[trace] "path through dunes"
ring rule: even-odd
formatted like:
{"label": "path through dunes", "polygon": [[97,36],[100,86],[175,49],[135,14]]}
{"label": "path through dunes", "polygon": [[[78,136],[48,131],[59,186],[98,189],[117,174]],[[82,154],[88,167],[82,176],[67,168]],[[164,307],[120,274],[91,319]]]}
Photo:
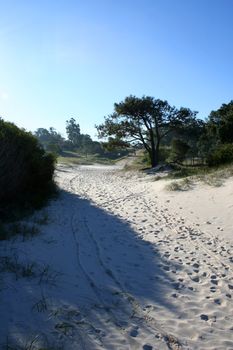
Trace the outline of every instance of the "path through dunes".
{"label": "path through dunes", "polygon": [[[0,311],[5,317],[5,325],[1,331],[1,342],[6,333],[17,342],[26,342],[29,333],[38,335],[37,341],[68,349],[145,349],[233,349],[233,309],[232,300],[233,284],[232,245],[187,224],[183,218],[172,215],[165,206],[158,205],[156,195],[148,178],[134,173],[122,173],[113,167],[83,166],[70,168],[59,166],[57,173],[57,181],[62,190],[61,196],[48,208],[50,220],[42,235],[29,242],[16,241],[9,243],[8,251],[20,249],[35,260],[51,267],[51,271],[57,271],[56,284],[45,280],[40,283],[19,280],[10,282],[15,287],[2,289],[0,294],[3,304]],[[44,298],[45,308],[38,312],[34,306]]]}

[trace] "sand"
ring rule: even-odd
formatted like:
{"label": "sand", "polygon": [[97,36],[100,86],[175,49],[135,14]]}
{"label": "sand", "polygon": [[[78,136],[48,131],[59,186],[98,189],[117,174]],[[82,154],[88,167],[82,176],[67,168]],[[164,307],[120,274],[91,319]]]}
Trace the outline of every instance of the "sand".
{"label": "sand", "polygon": [[[0,279],[0,313],[1,317],[0,346],[16,349],[38,349],[42,347],[56,349],[147,349],[233,349],[233,262],[232,219],[231,215],[233,202],[232,180],[228,180],[222,188],[211,188],[206,185],[201,185],[186,192],[169,192],[164,189],[165,180],[153,182],[153,176],[139,174],[131,172],[121,173],[117,167],[97,166],[79,166],[73,167],[59,166],[55,177],[61,189],[61,195],[45,209],[48,216],[46,225],[38,224],[42,211],[29,220],[40,226],[40,234],[30,239],[20,236],[16,239],[0,243],[1,274]],[[30,267],[33,262],[33,274],[27,273],[19,266]],[[11,266],[18,266],[18,271]]]}

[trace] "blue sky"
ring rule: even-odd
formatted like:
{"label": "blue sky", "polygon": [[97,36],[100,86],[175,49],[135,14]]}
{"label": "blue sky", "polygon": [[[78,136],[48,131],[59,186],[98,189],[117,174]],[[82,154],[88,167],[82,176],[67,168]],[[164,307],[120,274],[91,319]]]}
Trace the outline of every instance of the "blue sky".
{"label": "blue sky", "polygon": [[119,102],[131,94],[138,96],[148,95],[167,100],[171,105],[188,107],[199,112],[198,116],[203,119],[213,110],[233,99],[233,0],[81,0],[42,0],[38,1],[26,0],[0,0],[0,115],[6,120],[12,121],[19,126],[33,131],[40,127],[54,127],[65,136],[65,121],[73,116],[79,122],[82,133],[89,133],[93,137],[96,133],[94,125],[102,122],[104,117],[112,112],[114,102]]}

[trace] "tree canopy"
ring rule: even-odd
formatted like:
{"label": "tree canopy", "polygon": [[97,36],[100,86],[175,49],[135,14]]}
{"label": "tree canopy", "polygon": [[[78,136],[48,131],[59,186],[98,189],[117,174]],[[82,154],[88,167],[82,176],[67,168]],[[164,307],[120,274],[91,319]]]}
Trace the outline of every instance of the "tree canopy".
{"label": "tree canopy", "polygon": [[34,133],[35,136],[39,141],[46,151],[49,151],[54,153],[57,154],[61,153],[62,149],[63,148],[65,143],[65,139],[61,136],[61,134],[57,132],[55,128],[51,127],[48,130],[44,128],[38,128]]}
{"label": "tree canopy", "polygon": [[173,131],[177,131],[185,127],[192,125],[196,120],[195,118],[197,113],[187,108],[182,107],[178,110],[175,106],[170,106],[168,102],[148,96],[144,96],[140,98],[131,95],[126,97],[124,101],[114,104],[114,112],[105,118],[105,122],[103,124],[96,126],[100,138],[112,136],[117,137],[115,138],[136,144],[141,143],[150,156],[151,166],[157,166],[159,159],[159,153],[161,142],[166,135]]}
{"label": "tree canopy", "polygon": [[76,121],[74,118],[72,118],[66,121],[66,131],[68,139],[73,145],[73,146],[78,147],[80,143],[80,126]]}
{"label": "tree canopy", "polygon": [[226,104],[222,104],[222,105],[218,110],[214,111],[211,112],[207,121],[207,126],[210,136],[213,136],[217,139],[215,140],[221,143],[233,143],[233,100]]}

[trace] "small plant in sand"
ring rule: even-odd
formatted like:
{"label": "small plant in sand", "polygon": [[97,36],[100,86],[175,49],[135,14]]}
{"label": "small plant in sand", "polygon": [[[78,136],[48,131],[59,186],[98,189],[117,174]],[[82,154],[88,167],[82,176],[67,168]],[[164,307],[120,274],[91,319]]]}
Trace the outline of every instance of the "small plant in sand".
{"label": "small plant in sand", "polygon": [[174,181],[165,186],[165,189],[169,191],[186,191],[190,189],[193,183],[189,178],[184,178],[183,180],[179,181]]}
{"label": "small plant in sand", "polygon": [[71,324],[67,322],[62,322],[57,324],[56,323],[55,328],[56,330],[64,334],[65,335],[70,335],[72,333],[74,326]]}
{"label": "small plant in sand", "polygon": [[20,278],[34,278],[38,279],[38,284],[48,284],[52,286],[56,286],[57,281],[61,273],[54,270],[48,265],[41,266],[33,262],[27,262],[29,261],[23,262],[19,261],[19,256],[15,253],[12,257],[6,256],[0,257],[0,272],[5,273],[10,273],[14,275],[17,281]]}
{"label": "small plant in sand", "polygon": [[65,348],[61,345],[57,346],[52,343],[43,335],[38,334],[33,336],[28,340],[22,344],[17,343],[13,340],[9,339],[12,337],[8,336],[5,342],[4,344],[0,344],[2,350],[62,350]]}
{"label": "small plant in sand", "polygon": [[208,174],[210,175],[203,176],[201,177],[201,181],[210,186],[217,187],[221,187],[223,185],[224,179],[220,176],[219,176],[216,174]]}
{"label": "small plant in sand", "polygon": [[158,181],[162,179],[163,177],[159,175],[156,175],[153,179],[153,181]]}
{"label": "small plant in sand", "polygon": [[37,273],[37,267],[36,263],[31,262],[27,262],[25,263],[19,262],[19,256],[15,255],[11,257],[5,256],[0,258],[0,272],[6,272],[14,274],[16,279],[23,278],[36,277]]}
{"label": "small plant in sand", "polygon": [[1,239],[9,239],[14,237],[18,235],[21,235],[24,239],[28,239],[34,237],[34,236],[39,234],[40,231],[36,224],[31,224],[19,222],[18,221],[4,226],[4,230],[2,234],[1,235]]}
{"label": "small plant in sand", "polygon": [[47,311],[48,309],[48,301],[46,297],[45,297],[43,293],[41,293],[41,299],[39,300],[33,305],[32,310],[35,310],[40,313],[43,312]]}
{"label": "small plant in sand", "polygon": [[53,286],[56,286],[58,278],[60,277],[61,273],[58,272],[52,269],[50,265],[46,265],[41,267],[39,273],[38,272],[39,280],[38,284],[42,284],[44,283],[49,284]]}
{"label": "small plant in sand", "polygon": [[32,277],[36,276],[36,263],[32,262],[33,263],[30,262],[26,263],[27,264],[21,266],[21,276],[25,278],[28,277]]}
{"label": "small plant in sand", "polygon": [[16,278],[18,277],[21,267],[20,263],[18,261],[18,257],[19,256],[15,255],[11,257],[6,256],[0,257],[0,272],[6,272],[15,274]]}

